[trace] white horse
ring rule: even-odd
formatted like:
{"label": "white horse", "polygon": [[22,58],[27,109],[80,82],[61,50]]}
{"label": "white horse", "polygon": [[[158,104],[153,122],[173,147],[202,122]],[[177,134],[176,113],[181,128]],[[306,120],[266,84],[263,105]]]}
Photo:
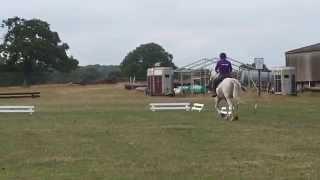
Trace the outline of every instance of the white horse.
{"label": "white horse", "polygon": [[217,94],[216,98],[215,107],[219,115],[223,115],[221,114],[221,110],[219,108],[219,104],[222,100],[226,100],[227,104],[228,104],[230,113],[229,114],[227,110],[227,116],[228,120],[230,118],[231,121],[236,120],[238,120],[238,109],[240,97],[240,94],[241,90],[246,91],[246,89],[245,88],[241,86],[241,84],[237,79],[231,78],[226,78],[220,83],[216,89],[216,94]]}

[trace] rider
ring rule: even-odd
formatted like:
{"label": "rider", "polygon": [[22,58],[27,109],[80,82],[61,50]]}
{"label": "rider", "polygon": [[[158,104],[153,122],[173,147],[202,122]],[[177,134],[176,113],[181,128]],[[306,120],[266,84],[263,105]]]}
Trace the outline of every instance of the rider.
{"label": "rider", "polygon": [[231,77],[232,67],[231,62],[227,60],[227,56],[226,53],[221,53],[220,55],[220,59],[217,63],[215,69],[216,73],[218,73],[218,77],[215,78],[213,82],[213,93],[212,97],[216,97],[216,89],[219,84],[220,83],[226,78]]}

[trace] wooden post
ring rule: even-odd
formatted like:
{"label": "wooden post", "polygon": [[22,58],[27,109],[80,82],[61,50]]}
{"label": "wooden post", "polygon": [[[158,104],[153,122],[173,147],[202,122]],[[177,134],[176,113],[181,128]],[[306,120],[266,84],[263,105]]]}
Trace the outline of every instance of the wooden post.
{"label": "wooden post", "polygon": [[191,69],[190,76],[190,91],[192,95],[193,93],[193,83],[194,85],[193,77],[193,73]]}
{"label": "wooden post", "polygon": [[180,73],[180,84],[182,90],[183,87],[183,76],[182,72],[178,72]]}
{"label": "wooden post", "polygon": [[258,86],[258,96],[261,96],[261,71],[259,68],[258,73],[258,82],[259,80],[258,84],[259,88]]}
{"label": "wooden post", "polygon": [[259,80],[258,85],[258,96],[262,95],[261,94],[261,70],[265,69],[264,68],[263,66],[264,64],[264,59],[262,58],[255,58],[254,61],[256,68],[258,71],[258,82]]}

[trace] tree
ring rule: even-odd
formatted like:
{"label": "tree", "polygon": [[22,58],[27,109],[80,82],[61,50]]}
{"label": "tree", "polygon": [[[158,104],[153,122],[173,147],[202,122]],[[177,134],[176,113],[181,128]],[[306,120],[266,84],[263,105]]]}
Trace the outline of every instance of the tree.
{"label": "tree", "polygon": [[1,64],[5,65],[8,70],[13,71],[23,72],[24,74],[25,83],[29,83],[32,72],[44,72],[54,70],[62,72],[68,72],[74,69],[78,66],[78,61],[73,57],[68,55],[67,51],[69,48],[68,44],[61,42],[60,38],[57,32],[50,31],[50,26],[47,22],[37,19],[33,19],[29,20],[17,17],[13,17],[3,21],[2,27],[8,31],[5,35],[3,43],[0,46],[0,50],[2,58],[0,65]]}
{"label": "tree", "polygon": [[170,53],[166,52],[160,45],[153,43],[149,43],[147,44],[143,44],[138,47],[134,50],[128,53],[120,65],[121,72],[122,72],[124,76],[135,76],[138,78],[145,78],[147,73],[147,69],[155,65],[155,63],[160,63],[161,66],[167,67],[171,67],[175,68],[176,67],[172,61],[173,57]]}
{"label": "tree", "polygon": [[121,72],[119,71],[112,71],[108,74],[108,78],[106,79],[113,81],[118,81],[121,77]]}

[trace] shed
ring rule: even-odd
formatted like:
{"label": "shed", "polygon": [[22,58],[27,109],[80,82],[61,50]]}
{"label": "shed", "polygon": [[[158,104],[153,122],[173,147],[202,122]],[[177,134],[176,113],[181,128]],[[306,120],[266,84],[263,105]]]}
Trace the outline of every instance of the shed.
{"label": "shed", "polygon": [[295,67],[296,71],[296,75],[297,87],[298,89],[306,87],[311,87],[320,86],[320,70],[319,72],[320,66],[320,43],[319,43],[317,44],[316,44],[304,47],[286,52],[286,66]]}
{"label": "shed", "polygon": [[173,90],[173,76],[174,72],[172,67],[152,67],[154,68],[150,68],[147,70],[148,90],[148,94],[152,96],[159,96],[168,95],[172,94]]}

